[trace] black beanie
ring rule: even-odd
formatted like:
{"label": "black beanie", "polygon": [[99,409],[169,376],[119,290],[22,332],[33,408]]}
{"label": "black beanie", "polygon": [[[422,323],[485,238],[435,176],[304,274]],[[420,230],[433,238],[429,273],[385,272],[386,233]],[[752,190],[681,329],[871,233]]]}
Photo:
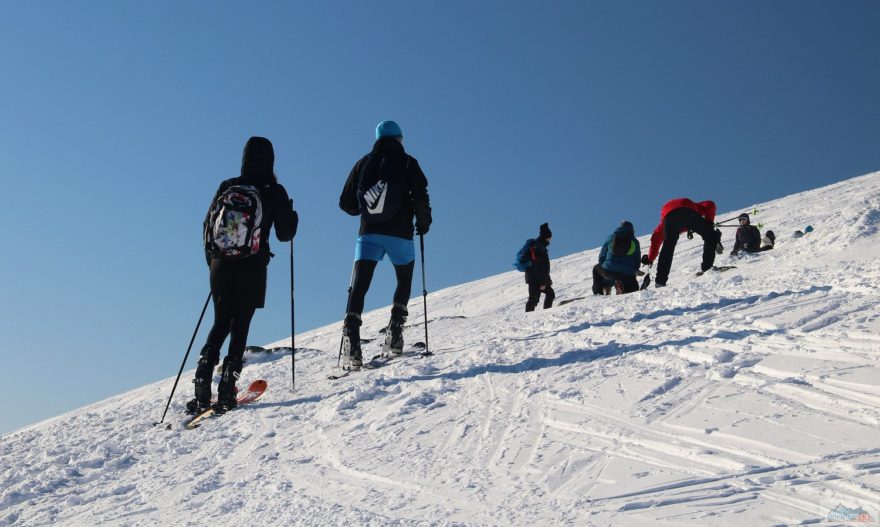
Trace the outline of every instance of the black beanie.
{"label": "black beanie", "polygon": [[548,223],[545,223],[540,226],[540,231],[539,238],[542,239],[546,240],[551,238],[552,237],[552,233],[549,227]]}
{"label": "black beanie", "polygon": [[247,142],[244,148],[242,160],[241,174],[244,175],[248,173],[272,173],[274,166],[274,150],[272,144],[268,139],[261,137],[251,137]]}
{"label": "black beanie", "polygon": [[738,216],[738,220],[746,219],[747,223],[750,223],[750,219],[748,214],[747,213],[743,213]]}

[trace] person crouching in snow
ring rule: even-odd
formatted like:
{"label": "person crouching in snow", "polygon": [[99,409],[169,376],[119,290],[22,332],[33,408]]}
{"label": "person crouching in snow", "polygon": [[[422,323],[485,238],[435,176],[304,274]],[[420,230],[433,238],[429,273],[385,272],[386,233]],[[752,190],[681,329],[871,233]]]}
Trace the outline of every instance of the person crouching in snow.
{"label": "person crouching in snow", "polygon": [[735,243],[733,249],[730,254],[732,256],[738,256],[741,251],[749,253],[755,253],[773,249],[775,241],[775,236],[773,232],[768,230],[763,239],[758,228],[750,224],[750,217],[746,212],[739,215],[738,220],[740,225],[737,229]]}
{"label": "person crouching in snow", "polygon": [[723,253],[723,247],[720,242],[721,232],[713,226],[717,205],[712,201],[705,201],[697,203],[687,198],[679,198],[668,201],[661,209],[661,220],[652,234],[650,248],[648,254],[642,257],[642,265],[651,266],[659,254],[659,261],[655,279],[656,287],[665,287],[671,267],[675,248],[681,233],[687,232],[690,239],[695,231],[704,241],[701,269],[703,272],[712,268],[716,254]]}
{"label": "person crouching in snow", "polygon": [[529,258],[533,264],[525,270],[525,279],[528,286],[528,298],[526,306],[526,312],[534,311],[539,301],[542,292],[545,296],[543,309],[551,308],[556,295],[552,287],[552,280],[550,276],[550,263],[548,247],[552,238],[552,233],[547,222],[539,227],[539,237],[529,249]]}
{"label": "person crouching in snow", "polygon": [[639,287],[636,277],[638,270],[641,256],[639,243],[634,236],[634,228],[631,222],[623,221],[619,227],[610,235],[601,248],[598,263],[593,268],[593,283],[592,290],[594,295],[610,294],[610,287],[614,285],[618,294],[623,294],[638,291]]}

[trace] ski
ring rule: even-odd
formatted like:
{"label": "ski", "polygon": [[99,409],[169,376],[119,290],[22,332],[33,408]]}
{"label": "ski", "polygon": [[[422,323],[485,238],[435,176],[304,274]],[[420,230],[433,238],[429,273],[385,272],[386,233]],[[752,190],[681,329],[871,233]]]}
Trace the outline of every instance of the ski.
{"label": "ski", "polygon": [[391,362],[395,359],[408,356],[415,356],[419,358],[425,358],[433,355],[433,353],[423,351],[414,355],[413,352],[426,349],[424,342],[416,342],[401,354],[399,355],[387,352],[383,352],[373,356],[370,360],[364,363],[359,370],[345,369],[342,373],[329,375],[326,379],[331,380],[338,380],[347,377],[354,372],[364,370],[372,370],[380,368]]}
{"label": "ski", "polygon": [[[292,351],[291,347],[285,346],[267,348],[260,346],[250,345],[246,347],[245,351],[251,353],[288,353]],[[301,350],[303,348],[297,348],[297,350]]]}
{"label": "ski", "polygon": [[[737,268],[736,266],[728,265],[724,266],[713,266],[710,270],[718,272],[722,272]],[[696,276],[702,276],[704,273],[704,271],[700,271],[696,273]]]}
{"label": "ski", "polygon": [[[239,393],[237,397],[237,408],[255,401],[263,395],[267,387],[267,382],[264,380],[255,380],[249,385],[247,389]],[[215,411],[213,406],[201,413],[194,415],[184,423],[185,428],[190,430],[199,427],[204,420],[214,415]]]}

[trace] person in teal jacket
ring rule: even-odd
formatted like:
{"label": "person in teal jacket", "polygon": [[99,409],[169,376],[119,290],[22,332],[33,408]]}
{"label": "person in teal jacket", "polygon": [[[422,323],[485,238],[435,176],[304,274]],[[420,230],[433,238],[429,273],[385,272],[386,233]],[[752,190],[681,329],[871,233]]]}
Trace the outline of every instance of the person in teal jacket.
{"label": "person in teal jacket", "polygon": [[595,295],[609,294],[612,284],[617,290],[618,294],[628,293],[640,290],[636,277],[640,262],[641,256],[639,243],[634,234],[634,228],[631,222],[623,221],[619,227],[610,235],[601,248],[598,262],[593,269],[593,285],[592,290]]}

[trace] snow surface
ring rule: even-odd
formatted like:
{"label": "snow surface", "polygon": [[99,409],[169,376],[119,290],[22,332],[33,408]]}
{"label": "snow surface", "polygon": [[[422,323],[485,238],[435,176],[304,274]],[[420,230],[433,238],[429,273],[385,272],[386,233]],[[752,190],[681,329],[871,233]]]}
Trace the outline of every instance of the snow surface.
{"label": "snow surface", "polygon": [[[263,399],[192,431],[182,429],[182,407],[190,396],[192,371],[185,373],[171,409],[172,430],[151,426],[161,415],[173,377],[0,437],[0,526],[129,525],[567,525],[760,525],[826,523],[833,510],[865,510],[875,522],[880,516],[880,315],[880,172],[762,204],[754,220],[778,234],[775,251],[736,260],[737,269],[696,278],[701,244],[681,238],[668,287],[623,296],[591,297],[590,274],[598,249],[554,260],[552,272],[559,299],[585,298],[530,315],[523,312],[526,290],[521,273],[514,271],[429,294],[431,359],[406,356],[381,368],[332,382],[340,335],[340,323],[297,335],[297,391],[290,392],[290,353],[248,354],[242,379],[266,378],[270,388]],[[423,340],[421,297],[411,301],[407,342]],[[363,336],[373,336],[387,321],[388,309],[366,314]],[[791,233],[810,224],[816,231],[796,240]],[[378,352],[378,339],[365,347],[366,356]],[[729,250],[733,229],[724,236]],[[716,263],[731,263],[725,253]]]}

